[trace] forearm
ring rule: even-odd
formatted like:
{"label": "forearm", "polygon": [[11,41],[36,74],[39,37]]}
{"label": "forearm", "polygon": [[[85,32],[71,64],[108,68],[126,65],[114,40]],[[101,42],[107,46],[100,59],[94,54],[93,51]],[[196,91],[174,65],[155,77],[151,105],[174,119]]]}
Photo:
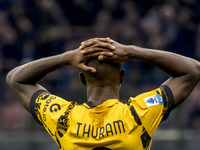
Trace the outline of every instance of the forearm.
{"label": "forearm", "polygon": [[[107,61],[112,61],[118,63],[123,63],[127,61],[132,59],[142,61],[153,65],[160,68],[161,69],[170,75],[171,75],[171,78],[170,78],[162,84],[168,86],[171,90],[173,94],[174,98],[174,108],[180,104],[182,102],[188,97],[200,79],[200,63],[197,61],[191,58],[185,57],[178,54],[173,53],[159,50],[148,49],[135,46],[127,46],[114,41],[110,43],[108,42],[107,41],[106,45],[102,39],[91,39],[91,40],[84,42],[81,47],[83,55],[87,55],[91,53],[96,52],[100,53],[100,55],[97,59]],[[110,52],[114,55],[108,56],[104,55],[105,52]],[[114,48],[113,49],[109,49],[110,45],[114,46]],[[106,49],[102,49],[103,46]],[[93,49],[90,48],[92,47]]]}
{"label": "forearm", "polygon": [[84,63],[85,57],[84,59],[83,54],[80,53],[80,49],[76,49],[76,50],[69,51],[62,54],[40,59],[15,68],[9,72],[6,79],[7,83],[13,92],[24,107],[26,109],[30,112],[30,100],[34,93],[40,90],[46,90],[45,88],[38,84],[36,83],[39,81],[49,73],[67,65],[70,65],[75,68],[81,70],[90,72],[94,72],[94,68],[86,66]]}
{"label": "forearm", "polygon": [[135,59],[146,62],[153,65],[158,67],[170,75],[174,77],[182,76],[191,74],[195,74],[199,72],[199,62],[193,59],[183,56],[173,53],[159,50],[155,50],[143,48],[135,46],[127,46],[126,48],[128,54],[131,59]]}
{"label": "forearm", "polygon": [[67,65],[69,65],[70,51],[62,54],[40,59],[26,64],[18,67],[14,69],[9,73],[7,78],[11,81],[23,84],[34,84],[36,83],[49,73],[51,72]]}

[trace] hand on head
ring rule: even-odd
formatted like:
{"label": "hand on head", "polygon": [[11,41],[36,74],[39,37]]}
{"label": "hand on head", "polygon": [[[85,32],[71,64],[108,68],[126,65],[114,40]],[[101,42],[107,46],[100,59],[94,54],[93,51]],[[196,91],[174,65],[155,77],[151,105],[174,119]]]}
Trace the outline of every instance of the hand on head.
{"label": "hand on head", "polygon": [[109,38],[92,38],[94,39],[90,39],[81,43],[81,46],[79,48],[81,49],[81,53],[84,54],[85,58],[90,57],[91,59],[91,57],[95,58],[95,57],[99,59],[100,61],[102,57],[102,56],[106,56],[111,57],[113,54],[113,50],[116,48],[112,45],[111,45],[114,41]]}
{"label": "hand on head", "polygon": [[120,44],[109,38],[95,38],[87,40],[83,42],[82,42],[80,47],[79,48],[81,49],[81,53],[84,54],[84,57],[87,58],[95,57],[99,59],[100,60],[108,61],[112,61],[117,63],[121,63],[125,62],[130,59],[129,58],[126,54],[126,52],[125,45]]}
{"label": "hand on head", "polygon": [[96,72],[96,69],[88,66],[87,67],[86,62],[87,60],[95,58],[101,61],[111,61],[117,63],[122,63],[127,61],[128,59],[129,61],[129,57],[126,52],[126,46],[118,43],[113,40],[109,38],[92,38],[81,43],[81,46],[78,48],[73,60],[72,61],[72,66],[83,71],[94,73]]}

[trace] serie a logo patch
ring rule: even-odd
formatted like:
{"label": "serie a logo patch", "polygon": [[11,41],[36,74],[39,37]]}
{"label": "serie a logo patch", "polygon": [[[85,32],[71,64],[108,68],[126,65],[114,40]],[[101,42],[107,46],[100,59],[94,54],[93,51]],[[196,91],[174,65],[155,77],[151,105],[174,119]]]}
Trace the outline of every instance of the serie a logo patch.
{"label": "serie a logo patch", "polygon": [[163,104],[163,102],[162,98],[160,94],[156,94],[158,95],[149,96],[151,97],[144,98],[144,100],[149,108],[150,105],[151,106],[162,104]]}

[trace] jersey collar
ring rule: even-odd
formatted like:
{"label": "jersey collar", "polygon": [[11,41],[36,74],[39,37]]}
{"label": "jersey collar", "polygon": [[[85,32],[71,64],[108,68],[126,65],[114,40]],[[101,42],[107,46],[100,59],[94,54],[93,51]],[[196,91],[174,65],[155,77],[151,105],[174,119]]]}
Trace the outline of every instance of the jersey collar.
{"label": "jersey collar", "polygon": [[97,111],[99,110],[103,110],[103,109],[111,107],[116,104],[119,103],[119,100],[115,99],[108,99],[108,100],[101,104],[102,105],[94,106],[92,102],[93,101],[89,101],[85,103],[83,103],[84,106],[89,109],[93,109]]}

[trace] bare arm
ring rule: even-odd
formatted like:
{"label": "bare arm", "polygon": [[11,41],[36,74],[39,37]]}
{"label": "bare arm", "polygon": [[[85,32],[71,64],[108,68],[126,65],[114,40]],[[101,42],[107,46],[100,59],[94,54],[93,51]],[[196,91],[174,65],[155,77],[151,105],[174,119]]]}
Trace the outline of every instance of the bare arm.
{"label": "bare arm", "polygon": [[29,106],[30,104],[30,100],[32,96],[36,91],[46,89],[37,83],[39,81],[49,73],[62,67],[69,65],[71,65],[76,68],[81,70],[95,72],[95,68],[85,66],[83,62],[83,56],[80,52],[80,48],[75,50],[66,52],[62,54],[40,59],[26,64],[15,68],[9,72],[6,79],[7,83],[17,98],[24,107],[24,108],[30,112]]}
{"label": "bare arm", "polygon": [[200,78],[200,63],[197,61],[193,59],[169,52],[157,50],[147,49],[135,46],[127,46],[128,55],[129,55],[131,59],[136,59],[149,63],[158,67],[167,73],[172,76],[171,77],[161,85],[167,85],[171,89],[174,96],[174,108],[178,106],[181,103],[189,96],[196,85],[199,82]]}
{"label": "bare arm", "polygon": [[[167,73],[172,76],[167,81],[163,83],[163,85],[167,85],[172,90],[174,97],[174,108],[176,107],[188,97],[200,79],[200,63],[197,61],[193,59],[179,55],[174,53],[158,50],[148,49],[140,47],[134,46],[127,46],[120,44],[114,41],[112,45],[116,48],[112,51],[113,55],[113,56],[108,57],[108,56],[101,55],[99,56],[99,60],[105,60],[112,61],[120,63],[122,63],[132,59],[136,59],[153,65],[158,67]],[[95,40],[90,40],[82,43],[81,49],[83,50],[82,53],[86,55],[91,53],[94,51],[88,47],[90,47],[90,45],[95,45]],[[100,40],[97,46],[95,51],[98,51],[98,46],[105,43]],[[103,51],[100,48],[99,51]]]}

